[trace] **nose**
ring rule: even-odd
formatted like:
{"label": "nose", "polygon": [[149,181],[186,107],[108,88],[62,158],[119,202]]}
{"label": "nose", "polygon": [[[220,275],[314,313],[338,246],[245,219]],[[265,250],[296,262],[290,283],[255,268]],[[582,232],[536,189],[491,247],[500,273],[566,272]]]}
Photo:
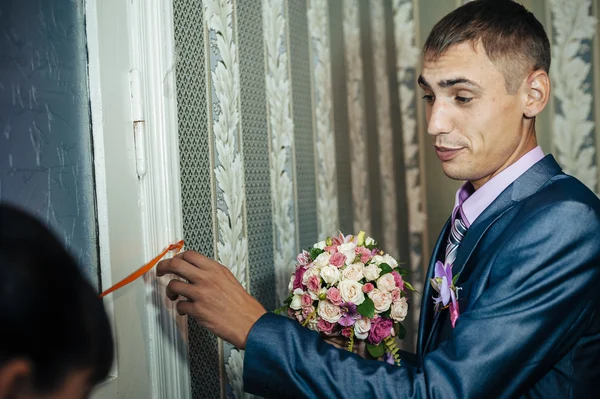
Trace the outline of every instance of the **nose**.
{"label": "nose", "polygon": [[437,135],[450,133],[452,130],[452,125],[449,110],[442,101],[437,100],[427,107],[426,115],[428,126],[427,130],[429,134],[435,137]]}

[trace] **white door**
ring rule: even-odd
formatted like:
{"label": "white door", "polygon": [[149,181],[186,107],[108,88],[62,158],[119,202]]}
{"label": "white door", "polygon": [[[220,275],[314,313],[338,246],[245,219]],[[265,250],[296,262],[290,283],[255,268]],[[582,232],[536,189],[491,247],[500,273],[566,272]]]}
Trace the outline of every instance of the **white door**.
{"label": "white door", "polygon": [[[146,263],[170,244],[182,239],[176,124],[175,96],[164,96],[170,86],[173,54],[172,4],[170,0],[86,0],[86,10],[91,104],[102,288],[106,289]],[[113,325],[116,347],[116,362],[109,378],[92,393],[95,399],[134,398],[190,398],[190,387],[187,362],[187,326],[185,318],[178,317],[169,303],[164,301],[164,290],[153,271],[142,278],[104,298]]]}

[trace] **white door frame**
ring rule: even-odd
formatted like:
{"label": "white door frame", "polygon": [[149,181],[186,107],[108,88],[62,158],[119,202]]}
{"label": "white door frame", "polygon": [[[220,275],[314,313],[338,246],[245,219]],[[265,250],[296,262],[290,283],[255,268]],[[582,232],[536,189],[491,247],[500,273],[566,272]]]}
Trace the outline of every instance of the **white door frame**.
{"label": "white door frame", "polygon": [[[86,0],[86,17],[95,173],[102,287],[107,288],[158,254],[167,246],[183,238],[181,206],[176,96],[174,75],[176,59],[174,48],[173,11],[171,0]],[[141,279],[106,297],[105,303],[113,325],[116,344],[116,362],[109,379],[96,390],[94,398],[191,398],[187,348],[187,319],[177,315],[170,301],[165,300],[164,279],[157,279],[153,269]]]}

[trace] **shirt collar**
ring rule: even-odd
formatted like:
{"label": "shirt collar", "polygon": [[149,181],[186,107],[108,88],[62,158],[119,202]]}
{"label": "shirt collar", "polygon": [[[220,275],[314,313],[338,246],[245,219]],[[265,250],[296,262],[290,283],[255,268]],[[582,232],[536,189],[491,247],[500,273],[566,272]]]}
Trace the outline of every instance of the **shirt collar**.
{"label": "shirt collar", "polygon": [[543,151],[538,145],[514,163],[492,178],[476,191],[470,182],[465,182],[456,193],[454,209],[452,215],[453,221],[457,212],[461,211],[461,217],[468,228],[490,204],[513,182],[535,164],[545,157]]}

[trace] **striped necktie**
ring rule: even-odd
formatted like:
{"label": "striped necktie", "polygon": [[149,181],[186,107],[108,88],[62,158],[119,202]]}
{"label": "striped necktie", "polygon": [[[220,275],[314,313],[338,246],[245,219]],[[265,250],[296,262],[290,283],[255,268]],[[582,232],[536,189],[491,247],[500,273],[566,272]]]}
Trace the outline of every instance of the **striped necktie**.
{"label": "striped necktie", "polygon": [[453,224],[451,226],[451,230],[449,235],[447,244],[446,249],[445,265],[453,264],[456,258],[458,248],[464,237],[468,229],[464,223],[461,218],[461,210],[459,209],[456,214]]}

